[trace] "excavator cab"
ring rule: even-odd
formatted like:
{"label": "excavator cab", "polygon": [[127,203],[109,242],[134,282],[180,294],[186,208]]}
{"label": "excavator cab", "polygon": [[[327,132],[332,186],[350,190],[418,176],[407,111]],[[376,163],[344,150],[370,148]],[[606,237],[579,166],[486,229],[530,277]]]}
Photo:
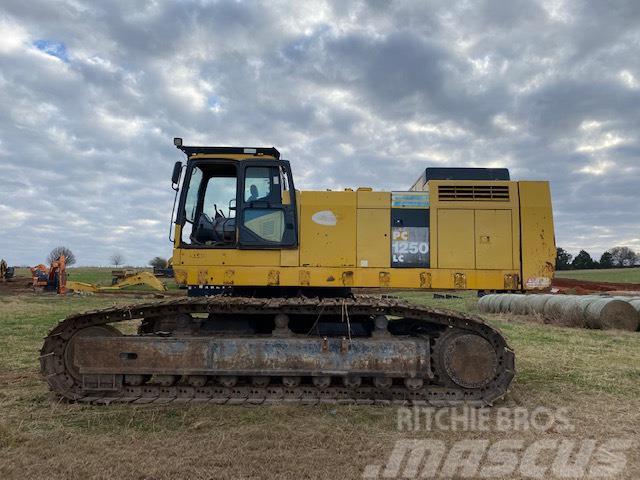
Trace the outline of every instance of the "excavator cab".
{"label": "excavator cab", "polygon": [[[278,151],[274,148],[202,147],[183,146],[180,138],[173,141],[188,157],[180,194],[175,222],[179,226],[180,238],[176,239],[176,246],[183,248],[237,248],[270,249],[296,248],[298,244],[296,201],[293,179],[289,162],[281,159]],[[176,162],[172,181],[177,189],[183,167],[181,162]]]}

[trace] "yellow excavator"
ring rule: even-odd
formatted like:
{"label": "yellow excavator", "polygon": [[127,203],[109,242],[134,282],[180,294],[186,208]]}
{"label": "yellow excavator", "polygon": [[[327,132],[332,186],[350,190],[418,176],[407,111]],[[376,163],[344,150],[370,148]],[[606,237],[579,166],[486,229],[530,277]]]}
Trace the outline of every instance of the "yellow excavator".
{"label": "yellow excavator", "polygon": [[[188,297],[74,315],[55,326],[45,340],[40,354],[42,372],[52,390],[66,399],[91,403],[129,402],[134,403],[206,402],[224,404],[251,403],[391,403],[488,405],[505,395],[515,374],[515,356],[500,332],[477,316],[419,306],[380,293],[405,289],[434,290],[534,291],[549,288],[553,275],[555,249],[549,184],[543,181],[512,181],[506,169],[456,168],[426,168],[408,190],[388,192],[362,188],[339,191],[297,191],[291,166],[275,148],[187,146],[177,137],[173,143],[187,156],[187,163],[176,162],[171,179],[176,198],[173,233],[173,267],[177,284],[187,287]],[[139,320],[138,335],[124,335],[117,327],[120,321]]]}

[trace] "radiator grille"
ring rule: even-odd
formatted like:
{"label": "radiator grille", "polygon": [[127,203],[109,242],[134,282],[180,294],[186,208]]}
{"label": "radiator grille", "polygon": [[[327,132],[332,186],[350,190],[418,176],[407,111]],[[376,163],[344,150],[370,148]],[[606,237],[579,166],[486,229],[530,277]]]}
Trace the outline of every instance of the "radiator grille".
{"label": "radiator grille", "polygon": [[509,201],[509,187],[506,185],[438,185],[438,195],[440,201]]}

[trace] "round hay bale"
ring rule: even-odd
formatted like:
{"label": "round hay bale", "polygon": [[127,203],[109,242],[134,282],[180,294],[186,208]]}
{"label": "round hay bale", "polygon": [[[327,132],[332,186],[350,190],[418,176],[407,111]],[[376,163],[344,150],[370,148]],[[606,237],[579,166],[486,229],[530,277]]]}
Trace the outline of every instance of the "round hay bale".
{"label": "round hay bale", "polygon": [[500,303],[502,300],[503,294],[492,294],[484,296],[483,299],[486,299],[482,304],[483,311],[490,313],[499,313]]}
{"label": "round hay bale", "polygon": [[569,296],[566,300],[560,307],[560,317],[557,323],[563,326],[585,328],[585,321],[584,312],[585,306],[595,299],[588,299],[582,296]]}
{"label": "round hay bale", "polygon": [[547,301],[555,295],[548,294],[533,294],[526,296],[528,304],[529,312],[533,314],[538,314],[542,315],[544,312],[544,307]]}
{"label": "round hay bale", "polygon": [[498,302],[497,307],[496,313],[510,313],[510,306],[514,296],[513,294],[499,294],[498,296],[500,297]]}
{"label": "round hay bale", "polygon": [[489,295],[485,295],[480,298],[478,302],[478,307],[479,311],[489,313],[491,313],[491,302],[494,296],[494,295],[490,294]]}
{"label": "round hay bale", "polygon": [[528,315],[530,312],[529,301],[526,295],[515,295],[510,304],[510,310],[513,314],[522,315]]}
{"label": "round hay bale", "polygon": [[503,295],[501,294],[493,294],[492,298],[489,305],[491,313],[499,313],[500,311],[500,305],[503,299]]}
{"label": "round hay bale", "polygon": [[640,299],[636,299],[638,300],[632,300],[628,302],[629,304],[633,306],[636,311],[640,314]]}
{"label": "round hay bale", "polygon": [[638,329],[640,332],[640,298],[637,298],[639,299],[629,301],[628,303],[635,309],[638,315]]}
{"label": "round hay bale", "polygon": [[552,323],[557,324],[563,325],[563,306],[566,302],[569,297],[564,295],[554,295],[545,302],[544,306],[543,315],[546,319]]}
{"label": "round hay bale", "polygon": [[576,303],[576,307],[577,311],[575,313],[576,315],[581,314],[583,318],[582,321],[584,328],[592,328],[587,325],[586,315],[586,311],[589,306],[593,303],[605,299],[610,299],[610,297],[599,295],[589,295],[587,296],[578,296]]}
{"label": "round hay bale", "polygon": [[611,298],[600,298],[587,305],[584,311],[585,315],[585,323],[587,328],[600,329],[612,329],[629,330],[634,331],[638,329],[638,313],[632,305],[628,302]]}

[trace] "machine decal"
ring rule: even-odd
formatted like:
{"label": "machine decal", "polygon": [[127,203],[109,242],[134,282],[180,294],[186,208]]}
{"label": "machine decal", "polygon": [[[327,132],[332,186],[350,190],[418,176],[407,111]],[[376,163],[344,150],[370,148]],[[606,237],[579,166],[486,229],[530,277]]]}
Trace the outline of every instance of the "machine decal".
{"label": "machine decal", "polygon": [[427,209],[429,208],[429,192],[392,192],[392,208],[404,208]]}
{"label": "machine decal", "polygon": [[551,286],[551,279],[547,277],[533,277],[526,280],[526,287],[531,289],[536,288],[546,288],[550,286]]}
{"label": "machine decal", "polygon": [[429,268],[429,234],[430,227],[429,216],[429,209],[405,208],[392,208],[391,223],[391,267],[420,268]]}
{"label": "machine decal", "polygon": [[335,226],[337,223],[337,219],[334,213],[328,210],[323,210],[325,211],[320,211],[316,213],[312,216],[312,221],[317,224],[327,226]]}
{"label": "machine decal", "polygon": [[428,266],[429,254],[429,246],[428,242],[429,234],[429,227],[393,227],[392,232],[392,267],[398,267],[409,266],[413,267],[420,266]]}

